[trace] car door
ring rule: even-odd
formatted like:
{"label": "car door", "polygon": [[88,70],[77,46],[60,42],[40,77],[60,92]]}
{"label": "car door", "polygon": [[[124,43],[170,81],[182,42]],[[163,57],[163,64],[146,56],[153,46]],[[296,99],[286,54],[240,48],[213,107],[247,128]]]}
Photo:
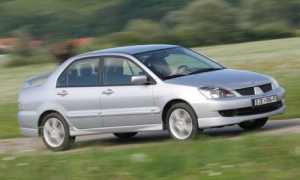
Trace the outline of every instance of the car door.
{"label": "car door", "polygon": [[99,58],[89,58],[76,61],[69,66],[62,74],[59,78],[57,82],[57,86],[55,92],[56,101],[60,109],[62,114],[66,117],[66,120],[76,128],[81,129],[102,127],[101,110],[100,95],[99,76],[98,72],[99,66]]}
{"label": "car door", "polygon": [[103,121],[103,126],[107,127],[130,126],[144,125],[155,124],[154,107],[152,85],[133,85],[131,82],[131,77],[139,74],[143,73],[143,70],[131,61],[128,59],[121,57],[103,57],[103,84],[101,96],[102,115]]}

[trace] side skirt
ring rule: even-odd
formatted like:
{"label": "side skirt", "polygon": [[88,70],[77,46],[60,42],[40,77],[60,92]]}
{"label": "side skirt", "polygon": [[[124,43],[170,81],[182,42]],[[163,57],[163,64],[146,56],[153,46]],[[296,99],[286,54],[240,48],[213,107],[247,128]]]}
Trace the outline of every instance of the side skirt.
{"label": "side skirt", "polygon": [[87,135],[100,134],[111,133],[115,133],[134,132],[140,132],[159,131],[163,131],[163,125],[161,124],[151,124],[153,125],[149,125],[131,126],[113,127],[94,128],[88,129],[77,129],[73,127],[71,127],[69,128],[70,134],[70,136],[76,136]]}

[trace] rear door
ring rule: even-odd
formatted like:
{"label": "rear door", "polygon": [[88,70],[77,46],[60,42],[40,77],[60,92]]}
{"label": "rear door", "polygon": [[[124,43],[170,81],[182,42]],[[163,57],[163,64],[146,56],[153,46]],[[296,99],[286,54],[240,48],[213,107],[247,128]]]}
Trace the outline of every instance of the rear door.
{"label": "rear door", "polygon": [[69,66],[62,74],[59,78],[57,82],[57,86],[55,91],[55,95],[57,103],[60,109],[62,114],[66,117],[67,121],[72,124],[76,128],[80,129],[91,128],[97,128],[103,126],[101,116],[101,112],[100,93],[101,89],[99,85],[100,84],[98,71],[99,67],[99,58],[92,58],[84,59],[76,61]]}

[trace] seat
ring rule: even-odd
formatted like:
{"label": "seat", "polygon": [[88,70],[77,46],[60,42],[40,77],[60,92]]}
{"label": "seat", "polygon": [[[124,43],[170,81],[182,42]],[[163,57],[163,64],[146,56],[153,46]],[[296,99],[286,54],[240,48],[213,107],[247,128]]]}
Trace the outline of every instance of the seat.
{"label": "seat", "polygon": [[92,66],[88,63],[84,63],[86,64],[82,64],[80,67],[80,75],[83,76],[88,76],[92,75],[93,71],[93,70]]}
{"label": "seat", "polygon": [[111,85],[124,84],[123,79],[122,81],[123,77],[123,74],[124,70],[122,65],[121,63],[123,62],[117,61],[113,61],[109,66],[107,70],[106,76],[106,80],[107,80],[106,84]]}
{"label": "seat", "polygon": [[76,78],[76,85],[79,86],[96,86],[98,83],[98,76],[94,74],[93,73],[93,69],[91,65],[92,64],[86,63],[81,65],[79,70],[80,74],[81,75]]}
{"label": "seat", "polygon": [[68,86],[72,86],[76,85],[76,79],[78,76],[78,72],[76,68],[72,69],[69,70],[68,81]]}
{"label": "seat", "polygon": [[107,85],[128,85],[132,84],[131,81],[131,75],[124,75],[124,68],[123,66],[124,60],[116,59],[110,59],[108,62],[108,67],[106,71],[106,75],[105,82]]}
{"label": "seat", "polygon": [[113,65],[110,65],[107,71],[107,76],[108,78],[112,78],[119,77],[123,75],[123,66],[115,64],[111,64]]}

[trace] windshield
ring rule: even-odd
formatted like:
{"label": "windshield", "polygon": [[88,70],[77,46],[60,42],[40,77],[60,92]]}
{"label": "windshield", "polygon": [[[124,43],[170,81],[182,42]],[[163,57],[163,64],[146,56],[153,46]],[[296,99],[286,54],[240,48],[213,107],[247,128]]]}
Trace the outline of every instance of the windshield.
{"label": "windshield", "polygon": [[188,49],[180,47],[175,47],[177,48],[166,49],[137,54],[134,56],[138,59],[143,63],[154,73],[161,79],[167,79],[193,74],[211,71],[221,69],[223,69],[223,67],[217,63],[202,55]]}

